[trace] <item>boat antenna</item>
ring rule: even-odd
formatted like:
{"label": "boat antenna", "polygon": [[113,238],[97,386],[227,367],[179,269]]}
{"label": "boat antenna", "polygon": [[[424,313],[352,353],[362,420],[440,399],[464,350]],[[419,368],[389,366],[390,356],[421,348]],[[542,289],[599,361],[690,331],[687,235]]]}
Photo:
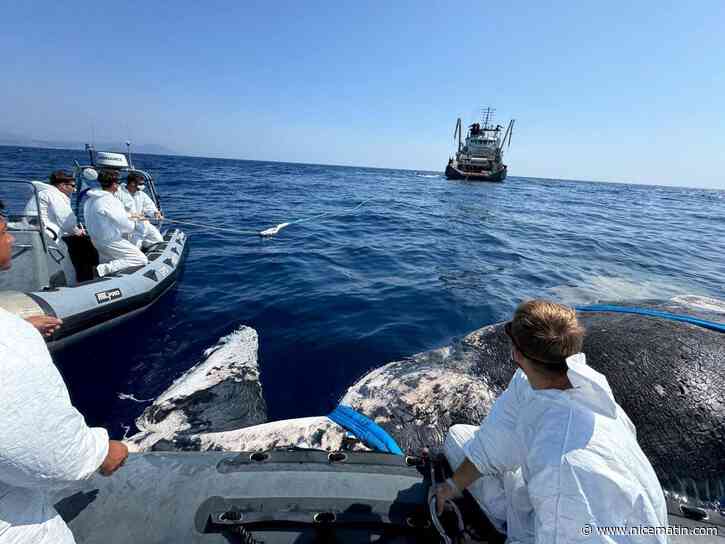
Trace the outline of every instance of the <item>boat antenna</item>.
{"label": "boat antenna", "polygon": [[95,158],[94,154],[95,150],[93,144],[85,144],[85,148],[87,152],[88,150],[90,162],[92,166],[95,166]]}

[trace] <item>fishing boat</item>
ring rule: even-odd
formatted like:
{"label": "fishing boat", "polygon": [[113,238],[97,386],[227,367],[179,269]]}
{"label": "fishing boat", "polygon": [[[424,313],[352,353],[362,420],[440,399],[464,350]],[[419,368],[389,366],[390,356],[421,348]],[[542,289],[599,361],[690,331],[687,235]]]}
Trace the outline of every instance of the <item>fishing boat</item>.
{"label": "fishing boat", "polygon": [[[163,241],[143,249],[149,261],[145,266],[126,269],[98,278],[79,278],[78,282],[69,281],[69,266],[73,267],[68,247],[53,227],[42,222],[38,197],[42,183],[15,179],[0,178],[0,196],[7,209],[7,229],[15,238],[11,269],[0,272],[0,307],[24,318],[45,315],[62,319],[63,324],[47,341],[50,350],[56,351],[87,336],[107,329],[143,312],[176,284],[188,252],[186,233],[176,228],[162,230]],[[97,186],[98,169],[117,170],[122,179],[132,172],[143,175],[149,195],[161,211],[160,199],[152,175],[133,166],[129,143],[126,154],[96,151],[91,145],[86,146],[90,159],[87,165],[75,164],[73,171],[79,191],[73,194],[71,203],[79,223],[83,222],[82,210],[85,194]],[[92,249],[74,257],[76,266],[80,257],[86,267],[93,269],[98,263],[97,253]]]}
{"label": "fishing boat", "polygon": [[462,140],[463,124],[459,117],[454,130],[454,140],[458,139],[458,147],[454,157],[450,157],[444,173],[448,179],[495,182],[503,182],[507,175],[507,165],[503,164],[503,148],[510,146],[513,128],[515,120],[511,119],[501,138],[501,133],[503,126],[493,122],[495,110],[487,108],[483,110],[481,123],[475,122],[468,127],[464,144]]}

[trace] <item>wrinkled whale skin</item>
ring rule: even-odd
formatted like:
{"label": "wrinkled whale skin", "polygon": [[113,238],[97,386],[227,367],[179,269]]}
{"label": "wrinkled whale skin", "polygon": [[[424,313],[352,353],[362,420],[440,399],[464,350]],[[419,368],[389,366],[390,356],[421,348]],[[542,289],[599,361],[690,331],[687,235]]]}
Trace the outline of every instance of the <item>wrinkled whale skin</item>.
{"label": "wrinkled whale skin", "polygon": [[[725,454],[725,335],[688,324],[637,315],[600,312],[579,312],[580,321],[587,329],[584,348],[589,365],[606,375],[617,401],[634,422],[641,447],[650,460],[664,488],[674,497],[690,497],[707,503],[725,495]],[[261,450],[284,446],[335,449],[343,447],[344,430],[324,417],[266,423],[266,412],[257,365],[258,338],[254,329],[243,327],[208,350],[201,362],[174,382],[136,421],[141,431],[130,440],[139,450]],[[418,451],[423,447],[439,448],[450,425],[461,423],[479,424],[506,387],[516,367],[510,360],[510,344],[500,323],[479,328],[454,344],[389,363],[369,372],[348,389],[341,401],[375,420],[393,436],[404,450]],[[630,305],[687,315],[725,323],[725,301],[684,295],[668,301],[637,302]]]}
{"label": "wrinkled whale skin", "polygon": [[146,450],[159,449],[192,449],[198,434],[228,431],[266,422],[266,406],[261,385],[258,364],[258,334],[250,327],[242,326],[235,331],[221,338],[216,344],[205,351],[201,360],[176,380],[137,418],[136,425],[140,432],[129,439],[138,449]]}
{"label": "wrinkled whale skin", "polygon": [[347,450],[356,451],[371,451],[361,443],[346,436],[347,431],[325,416],[301,418],[275,421],[232,430],[206,433],[182,433],[160,439],[144,449],[151,451],[265,451],[276,448],[319,449],[329,451]]}
{"label": "wrinkled whale skin", "polygon": [[[635,424],[639,443],[651,462],[664,488],[676,493],[707,501],[725,496],[725,454],[725,335],[689,324],[635,315],[600,312],[579,312],[579,319],[587,330],[584,347],[588,364],[607,377],[616,399]],[[510,358],[510,345],[501,323],[481,328],[468,335],[455,345],[390,363],[367,374],[347,391],[341,401],[375,418],[406,450],[438,446],[450,425],[457,423],[478,424],[507,385],[515,370]],[[725,321],[725,304],[719,301],[694,297],[679,297],[667,302],[648,302],[635,305],[721,322]]]}

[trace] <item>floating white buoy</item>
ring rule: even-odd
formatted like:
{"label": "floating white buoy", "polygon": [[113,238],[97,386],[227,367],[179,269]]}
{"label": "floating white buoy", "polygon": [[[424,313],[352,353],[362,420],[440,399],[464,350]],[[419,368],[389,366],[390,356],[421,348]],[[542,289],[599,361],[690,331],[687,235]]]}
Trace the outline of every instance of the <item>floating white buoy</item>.
{"label": "floating white buoy", "polygon": [[282,223],[280,224],[279,224],[274,227],[269,228],[259,232],[259,236],[267,237],[275,235],[281,230],[289,225],[291,223]]}
{"label": "floating white buoy", "polygon": [[363,206],[372,199],[368,199],[348,210],[327,212],[310,217],[288,222],[281,223],[275,226],[261,231],[239,230],[214,226],[210,225],[172,219],[164,217],[163,221],[183,225],[193,226],[211,230],[233,234],[243,235],[256,234],[262,237],[270,237],[278,234],[281,230],[290,225],[298,224],[320,219],[354,212]]}

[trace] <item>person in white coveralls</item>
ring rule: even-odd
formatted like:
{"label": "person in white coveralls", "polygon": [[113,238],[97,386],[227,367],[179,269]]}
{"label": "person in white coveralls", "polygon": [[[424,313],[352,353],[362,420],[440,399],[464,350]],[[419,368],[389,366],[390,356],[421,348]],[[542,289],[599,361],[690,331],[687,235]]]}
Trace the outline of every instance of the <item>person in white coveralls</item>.
{"label": "person in white coveralls", "polygon": [[55,170],[49,177],[49,184],[36,181],[32,183],[37,189],[37,202],[34,194],[25,206],[24,215],[30,218],[39,216],[45,229],[50,242],[60,249],[65,258],[62,264],[68,285],[76,285],[76,266],[74,266],[72,249],[78,241],[82,246],[81,238],[86,234],[84,230],[78,226],[77,219],[72,209],[70,197],[76,190],[75,176],[62,170]]}
{"label": "person in white coveralls", "polygon": [[[39,330],[49,331],[62,325],[55,317],[37,321],[34,325],[4,310],[0,309],[0,415],[0,544],[73,544],[73,535],[50,503],[49,496],[52,488],[90,477],[97,471],[109,476],[121,466],[129,453],[124,443],[110,440],[104,428],[88,428],[82,415],[72,406],[67,389],[52,360]],[[13,237],[7,230],[6,220],[0,216],[0,270],[7,270],[11,265]]]}
{"label": "person in white coveralls", "polygon": [[667,536],[638,535],[618,536],[614,539],[597,532],[598,528],[629,527],[666,527],[668,522],[664,494],[653,468],[638,444],[634,425],[615,400],[606,378],[587,365],[582,349],[584,330],[579,326],[574,309],[543,300],[535,300],[521,304],[505,328],[511,342],[511,357],[518,368],[508,386],[480,426],[458,425],[451,427],[445,441],[444,451],[454,471],[453,477],[436,487],[437,506],[441,512],[446,501],[467,488],[494,525],[507,535],[508,542],[562,543],[567,542],[667,542]]}
{"label": "person in white coveralls", "polygon": [[106,169],[99,172],[98,179],[101,189],[92,189],[87,192],[84,204],[84,216],[88,233],[99,254],[100,264],[96,267],[99,277],[130,267],[143,266],[148,263],[148,259],[135,244],[124,238],[124,235],[129,235],[143,237],[148,224],[146,220],[131,220],[128,215],[121,201],[113,195],[119,190],[119,175],[117,171]]}
{"label": "person in white coveralls", "polygon": [[[126,211],[132,219],[140,219],[147,218],[162,219],[163,217],[156,206],[154,202],[144,191],[144,176],[138,172],[130,172],[128,176],[126,186],[120,188],[116,195],[124,205]],[[163,237],[155,226],[149,223],[146,226],[143,236],[131,235],[130,241],[139,247],[145,248],[163,241]]]}

